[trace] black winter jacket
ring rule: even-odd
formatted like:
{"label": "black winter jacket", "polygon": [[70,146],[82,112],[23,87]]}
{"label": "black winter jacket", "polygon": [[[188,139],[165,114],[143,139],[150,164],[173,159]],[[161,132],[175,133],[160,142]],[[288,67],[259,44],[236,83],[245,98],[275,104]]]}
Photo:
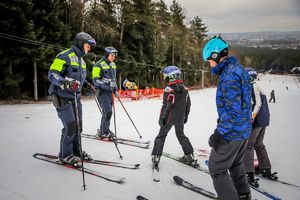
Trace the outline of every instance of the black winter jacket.
{"label": "black winter jacket", "polygon": [[[159,121],[164,123],[163,124],[163,125],[168,123],[169,124],[183,124],[187,121],[190,110],[191,103],[188,91],[184,84],[182,80],[177,80],[173,82],[170,82],[166,88],[164,90],[163,99],[163,103],[160,114],[160,118]],[[161,122],[160,125],[162,125]]]}

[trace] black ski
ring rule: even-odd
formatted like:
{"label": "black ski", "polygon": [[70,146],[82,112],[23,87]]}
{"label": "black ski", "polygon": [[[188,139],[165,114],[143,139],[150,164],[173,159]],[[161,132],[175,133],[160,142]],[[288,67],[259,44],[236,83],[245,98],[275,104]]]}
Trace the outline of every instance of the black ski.
{"label": "black ski", "polygon": [[[139,168],[140,164],[135,164],[123,163],[110,161],[102,160],[98,160],[94,159],[90,161],[84,160],[84,162],[94,164],[104,165],[108,166],[124,168],[129,169],[135,169]],[[38,154],[38,155],[50,158],[51,159],[58,159],[58,156],[54,155],[44,154]]]}
{"label": "black ski", "polygon": [[173,178],[176,184],[192,191],[198,193],[207,197],[211,199],[215,199],[215,200],[217,199],[217,195],[209,191],[194,185],[181,178],[177,176],[174,176]]}
{"label": "black ski", "polygon": [[[138,143],[130,141],[121,140],[118,138],[117,137],[117,142],[118,144],[122,144],[126,145],[133,146],[146,149],[150,147],[150,144],[148,143]],[[85,138],[97,140],[101,141],[110,142],[114,142],[111,139],[107,138],[102,139],[98,137],[94,136],[96,135],[81,134],[81,136]]]}
{"label": "black ski", "polygon": [[259,177],[259,179],[261,179],[266,180],[274,182],[279,183],[293,187],[297,189],[300,189],[300,186],[298,185],[287,182],[277,179],[275,180],[276,179],[271,179],[267,177],[263,177],[261,174],[257,174],[255,175]]}
{"label": "black ski", "polygon": [[[100,172],[84,167],[84,172],[91,175],[101,178],[105,179],[106,180],[118,183],[123,183],[125,178],[123,177],[119,177],[107,174]],[[48,162],[55,164],[60,165],[67,168],[76,170],[81,171],[81,168],[76,168],[72,166],[68,165],[65,165],[61,163],[57,157],[58,156],[53,156],[52,158],[48,156],[45,156],[45,154],[35,153],[33,156],[34,158]],[[57,158],[54,158],[55,157]]]}
{"label": "black ski", "polygon": [[148,199],[140,195],[139,195],[135,198],[138,200],[148,200]]}
{"label": "black ski", "polygon": [[[201,165],[196,166],[192,166],[182,162],[180,162],[180,158],[168,153],[165,153],[164,151],[163,156],[164,156],[179,162],[187,165],[192,167],[205,173],[209,174],[209,171],[206,169],[200,166]],[[257,188],[251,185],[249,185],[251,188],[263,194],[271,199],[276,200],[280,200],[282,199],[268,192],[261,188],[262,187]]]}

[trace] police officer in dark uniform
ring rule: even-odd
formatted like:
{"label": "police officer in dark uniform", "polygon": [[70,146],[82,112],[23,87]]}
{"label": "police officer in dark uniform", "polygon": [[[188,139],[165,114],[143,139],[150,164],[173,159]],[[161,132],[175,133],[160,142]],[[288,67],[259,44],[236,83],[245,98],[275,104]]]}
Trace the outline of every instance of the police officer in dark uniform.
{"label": "police officer in dark uniform", "polygon": [[[60,144],[60,149],[59,158],[63,164],[67,164],[76,167],[80,167],[80,163],[78,157],[80,157],[80,149],[79,145],[80,139],[79,135],[82,131],[82,105],[80,99],[80,91],[83,84],[89,84],[86,80],[86,64],[82,57],[90,51],[91,47],[96,45],[96,42],[88,33],[80,32],[75,36],[74,43],[71,48],[61,52],[57,55],[50,67],[48,74],[48,78],[51,83],[49,89],[49,93],[52,95],[53,103],[62,122],[63,126]],[[83,159],[91,160],[91,157],[87,153],[83,151],[82,154]],[[79,118],[79,124],[77,124],[77,117]],[[77,100],[75,105],[75,96]],[[75,116],[77,112],[78,116]]]}
{"label": "police officer in dark uniform", "polygon": [[102,138],[111,138],[114,136],[113,132],[109,129],[110,125],[110,121],[112,116],[113,94],[118,97],[118,88],[116,82],[116,64],[113,62],[118,54],[118,51],[113,47],[105,47],[104,49],[105,53],[101,60],[95,63],[92,72],[93,83],[94,83],[96,90],[96,95],[102,110],[102,116],[100,125],[100,129],[98,129],[96,136]]}

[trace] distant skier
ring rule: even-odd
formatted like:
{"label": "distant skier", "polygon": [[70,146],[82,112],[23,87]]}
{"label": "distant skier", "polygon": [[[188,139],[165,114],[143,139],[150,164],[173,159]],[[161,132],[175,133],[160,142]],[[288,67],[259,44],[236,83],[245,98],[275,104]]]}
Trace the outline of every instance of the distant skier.
{"label": "distant skier", "polygon": [[223,200],[251,200],[251,194],[246,175],[244,170],[243,159],[248,138],[251,132],[251,86],[248,73],[244,69],[238,62],[234,56],[228,56],[229,46],[222,38],[218,37],[208,41],[204,47],[203,52],[203,57],[204,61],[208,61],[212,69],[212,73],[220,76],[219,82],[217,87],[216,100],[218,116],[218,125],[209,139],[209,144],[212,148],[209,160],[209,171],[213,181],[214,187],[218,195],[218,199]]}
{"label": "distant skier", "polygon": [[[259,179],[255,179],[254,173],[258,173],[265,177],[275,180],[278,178],[274,173],[271,173],[271,164],[268,155],[267,151],[263,142],[266,128],[269,124],[270,119],[270,115],[266,96],[262,89],[260,88],[259,84],[255,81],[257,77],[257,74],[255,70],[251,68],[246,68],[247,73],[248,72],[252,86],[252,131],[248,141],[247,147],[244,158],[244,164],[245,170],[247,174],[249,184],[254,185],[252,186],[259,187],[258,180]],[[256,167],[254,167],[254,150],[255,150],[257,157],[259,165]]]}
{"label": "distant skier", "polygon": [[183,82],[180,78],[181,72],[179,68],[175,66],[166,66],[162,71],[164,79],[167,83],[167,85],[164,90],[163,99],[163,104],[160,112],[159,121],[160,128],[159,133],[155,139],[153,148],[152,153],[152,157],[153,167],[158,167],[159,162],[162,154],[165,141],[166,137],[168,133],[172,127],[174,125],[177,138],[179,142],[183,149],[184,155],[181,159],[182,162],[185,162],[191,165],[196,164],[196,161],[193,154],[193,148],[188,138],[184,133],[184,124],[187,122],[191,104],[189,95],[188,91]]}
{"label": "distant skier", "polygon": [[272,90],[270,96],[269,102],[271,102],[273,99],[273,103],[275,103],[275,94],[274,90]]}

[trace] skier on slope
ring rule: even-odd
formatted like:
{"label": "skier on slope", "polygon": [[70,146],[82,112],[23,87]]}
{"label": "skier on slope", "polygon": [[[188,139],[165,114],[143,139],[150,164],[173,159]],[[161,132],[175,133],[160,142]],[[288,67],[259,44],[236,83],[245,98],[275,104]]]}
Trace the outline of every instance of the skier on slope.
{"label": "skier on slope", "polygon": [[[259,185],[256,180],[254,176],[254,172],[258,174],[262,174],[262,176],[267,177],[275,181],[278,178],[275,173],[271,173],[271,164],[268,155],[267,151],[263,142],[266,128],[269,124],[270,116],[267,99],[265,94],[259,85],[256,81],[257,73],[254,69],[250,68],[246,68],[247,73],[248,72],[252,86],[252,131],[248,141],[247,147],[245,152],[244,163],[245,170],[247,174],[249,184],[254,185],[252,186],[258,187]],[[254,150],[255,150],[257,157],[259,165],[254,168]]]}
{"label": "skier on slope", "polygon": [[206,43],[203,49],[203,57],[204,61],[208,61],[212,69],[212,73],[220,76],[217,88],[216,101],[218,115],[217,126],[213,133],[209,139],[209,144],[212,148],[209,160],[209,171],[213,181],[214,187],[218,195],[218,199],[223,200],[251,200],[251,194],[246,175],[244,170],[243,161],[244,154],[248,138],[251,132],[251,87],[248,73],[244,69],[238,62],[234,56],[228,56],[229,46],[222,38],[218,37],[210,40]]}
{"label": "skier on slope", "polygon": [[154,142],[152,153],[152,157],[153,167],[158,167],[159,162],[162,154],[165,140],[168,133],[172,127],[174,125],[177,138],[183,150],[184,154],[180,161],[193,165],[197,162],[194,157],[193,152],[193,148],[189,140],[184,133],[184,124],[187,122],[191,104],[189,95],[188,91],[183,82],[180,78],[181,72],[179,68],[175,66],[166,66],[162,71],[163,77],[167,84],[164,90],[163,99],[163,104],[161,108],[159,119],[160,130]]}
{"label": "skier on slope", "polygon": [[114,133],[109,129],[110,125],[110,121],[112,116],[113,96],[112,95],[118,96],[118,88],[116,82],[116,66],[114,62],[113,62],[118,54],[118,51],[113,47],[105,47],[104,49],[105,53],[101,60],[95,63],[93,67],[92,74],[93,81],[96,88],[96,95],[101,107],[102,111],[103,111],[101,120],[100,125],[100,129],[98,129],[96,136],[100,138],[114,138]]}
{"label": "skier on slope", "polygon": [[[48,74],[48,78],[51,83],[49,89],[49,93],[52,95],[53,103],[62,122],[63,126],[60,144],[60,149],[59,158],[63,164],[67,164],[76,167],[80,167],[80,163],[78,157],[80,157],[80,146],[79,148],[80,136],[78,134],[82,132],[82,105],[80,99],[80,95],[81,87],[85,84],[92,87],[86,80],[86,65],[82,57],[88,53],[92,47],[96,45],[96,41],[88,34],[80,31],[75,37],[73,46],[71,48],[61,52],[57,55],[50,67]],[[82,151],[82,155],[83,159],[91,160],[91,157],[86,152]],[[77,124],[76,115],[76,109],[78,109],[78,116],[80,124]],[[77,108],[75,104],[75,92],[77,96]]]}

